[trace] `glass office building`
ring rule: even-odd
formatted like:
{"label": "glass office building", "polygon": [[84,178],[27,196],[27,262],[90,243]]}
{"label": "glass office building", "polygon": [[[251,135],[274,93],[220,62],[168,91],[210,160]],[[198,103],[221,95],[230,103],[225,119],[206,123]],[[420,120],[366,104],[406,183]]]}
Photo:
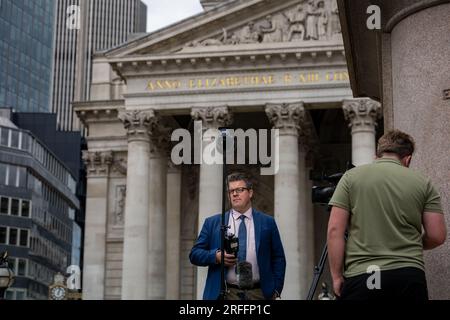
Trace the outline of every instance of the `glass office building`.
{"label": "glass office building", "polygon": [[[79,208],[79,201],[76,197],[76,180],[62,161],[42,142],[31,132],[17,128],[7,117],[2,117],[0,108],[0,252],[7,251],[9,255],[10,268],[15,272],[15,280],[13,285],[6,293],[6,298],[14,300],[48,300],[48,287],[53,282],[53,278],[56,273],[65,274],[68,266],[72,264],[74,233],[73,233],[75,213]],[[74,257],[77,263],[80,258]]]}
{"label": "glass office building", "polygon": [[54,22],[55,0],[0,0],[0,106],[12,108],[16,111],[27,112],[49,112],[51,98],[53,57]]}

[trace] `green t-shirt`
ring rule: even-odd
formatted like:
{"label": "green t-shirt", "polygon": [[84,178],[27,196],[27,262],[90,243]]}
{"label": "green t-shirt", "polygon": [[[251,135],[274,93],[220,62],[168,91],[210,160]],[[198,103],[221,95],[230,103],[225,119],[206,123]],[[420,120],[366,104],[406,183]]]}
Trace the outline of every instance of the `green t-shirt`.
{"label": "green t-shirt", "polygon": [[424,270],[422,236],[422,212],[443,212],[440,202],[440,196],[430,182],[418,173],[401,165],[398,160],[382,158],[371,164],[360,166],[346,172],[339,182],[329,204],[348,210],[350,214],[344,264],[344,276],[348,277],[366,273],[369,266],[376,265],[382,270],[396,269],[406,267],[416,267]]}

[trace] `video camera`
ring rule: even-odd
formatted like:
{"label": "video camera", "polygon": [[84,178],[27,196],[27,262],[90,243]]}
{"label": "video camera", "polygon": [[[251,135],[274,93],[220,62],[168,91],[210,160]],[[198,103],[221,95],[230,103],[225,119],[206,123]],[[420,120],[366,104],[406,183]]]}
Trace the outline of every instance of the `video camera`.
{"label": "video camera", "polygon": [[[328,204],[332,197],[334,193],[338,183],[344,174],[345,173],[336,173],[328,176],[323,174],[321,176],[319,179],[312,179],[317,180],[324,181],[326,184],[319,186],[312,186],[312,202],[318,204],[328,205]],[[355,166],[351,164],[347,164],[347,171],[355,167]]]}
{"label": "video camera", "polygon": [[236,258],[239,250],[239,241],[237,237],[233,234],[228,234],[226,235],[225,236],[225,243],[224,248],[226,253],[230,254],[234,254],[234,255]]}

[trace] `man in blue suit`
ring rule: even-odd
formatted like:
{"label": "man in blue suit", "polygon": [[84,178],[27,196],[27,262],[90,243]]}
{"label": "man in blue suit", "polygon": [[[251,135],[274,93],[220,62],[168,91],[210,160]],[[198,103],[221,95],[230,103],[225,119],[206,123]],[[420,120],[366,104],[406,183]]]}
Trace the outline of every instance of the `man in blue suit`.
{"label": "man in blue suit", "polygon": [[[232,209],[225,214],[225,222],[229,227],[228,234],[235,234],[239,240],[239,248],[237,256],[224,252],[226,290],[226,299],[231,300],[243,299],[243,292],[240,288],[236,266],[238,262],[245,261],[251,264],[252,268],[253,285],[251,289],[245,291],[245,299],[253,300],[274,299],[280,296],[283,288],[286,265],[285,256],[278,229],[274,218],[252,208],[251,200],[253,196],[252,182],[244,173],[234,173],[228,176],[228,183],[229,197]],[[221,270],[220,266],[221,258],[221,215],[217,214],[206,219],[199,236],[189,255],[191,263],[198,266],[208,266],[208,273],[204,290],[203,299],[208,300],[218,299],[221,288]]]}

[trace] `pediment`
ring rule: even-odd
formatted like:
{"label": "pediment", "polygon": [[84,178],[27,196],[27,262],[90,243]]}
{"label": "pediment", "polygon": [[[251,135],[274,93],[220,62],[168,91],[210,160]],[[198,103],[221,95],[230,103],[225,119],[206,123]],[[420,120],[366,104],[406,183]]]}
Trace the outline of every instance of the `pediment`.
{"label": "pediment", "polygon": [[312,46],[331,42],[342,43],[342,39],[336,0],[236,0],[204,12],[157,31],[144,36],[102,53],[109,59],[142,56],[200,53],[205,52],[221,52],[247,50],[257,50],[265,48],[284,48],[291,44],[297,46]]}

